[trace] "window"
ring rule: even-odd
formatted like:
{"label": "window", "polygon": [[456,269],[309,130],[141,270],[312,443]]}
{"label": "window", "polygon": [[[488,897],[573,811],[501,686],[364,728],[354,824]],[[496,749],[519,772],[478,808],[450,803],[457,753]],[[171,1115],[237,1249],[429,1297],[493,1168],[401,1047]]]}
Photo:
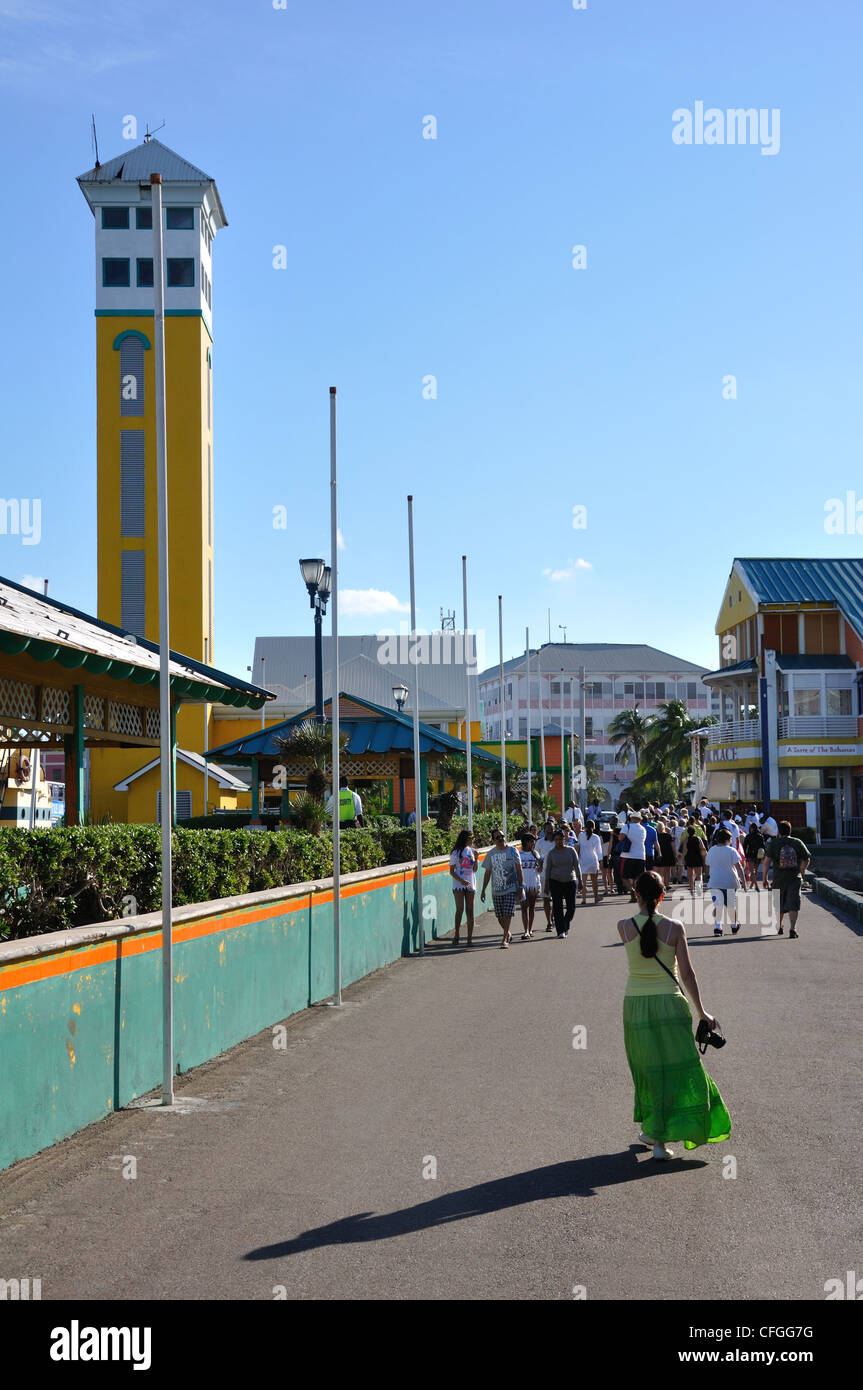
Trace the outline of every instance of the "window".
{"label": "window", "polygon": [[103,258],[102,264],[103,280],[103,287],[130,287],[130,260],[126,258]]}
{"label": "window", "polygon": [[804,632],[805,650],[807,654],[838,654],[840,650],[839,625],[839,615],[835,612],[809,612],[804,615]]}
{"label": "window", "polygon": [[129,336],[121,342],[119,355],[121,395],[120,410],[121,416],[142,416],[144,412],[144,346],[139,337]]}
{"label": "window", "polygon": [[212,308],[211,291],[211,283],[206,271],[202,266],[201,272],[202,286],[204,297],[209,307]]}
{"label": "window", "polygon": [[102,208],[102,229],[129,229],[129,207],[122,207],[111,206]]}
{"label": "window", "polygon": [[686,698],[689,700],[695,700],[697,695],[697,682],[686,682]]}
{"label": "window", "polygon": [[121,431],[121,536],[139,538],[145,537],[145,437],[143,429]]}
{"label": "window", "polygon": [[140,636],[145,636],[145,552],[141,550],[122,550],[121,555],[121,627]]}
{"label": "window", "polygon": [[795,716],[817,716],[821,714],[821,693],[819,688],[811,688],[809,689],[795,689],[793,693],[793,712]]}
{"label": "window", "polygon": [[634,695],[634,687],[633,683],[624,683],[623,690],[625,696],[630,696],[630,697]]}
{"label": "window", "polygon": [[655,687],[657,700],[666,700],[666,686],[664,682],[657,682]]}
{"label": "window", "polygon": [[194,287],[195,281],[195,263],[193,258],[167,258],[167,287]]}
{"label": "window", "polygon": [[152,230],[152,206],[147,207],[140,207],[136,209],[136,228],[139,230]]}
{"label": "window", "polygon": [[526,717],[519,717],[519,738],[525,738],[527,734],[527,721]]}
{"label": "window", "polygon": [[170,207],[166,208],[166,229],[194,229],[194,209],[190,207]]}
{"label": "window", "polygon": [[585,717],[585,739],[591,739],[594,737],[593,726],[593,717]]}
{"label": "window", "polygon": [[779,653],[796,654],[799,649],[799,628],[797,613],[769,613],[764,615],[764,649],[774,650]]}
{"label": "window", "polygon": [[136,278],[137,287],[148,288],[154,287],[154,263],[152,258],[138,258],[136,264],[137,273]]}
{"label": "window", "polygon": [[[176,800],[176,816],[178,821],[190,819],[192,814],[192,790],[177,789],[175,794]],[[161,791],[156,792],[156,819],[159,820],[161,816]]]}
{"label": "window", "polygon": [[851,688],[845,689],[827,689],[826,694],[826,712],[828,716],[835,715],[852,715]]}
{"label": "window", "polygon": [[645,698],[649,700],[656,700],[656,685],[652,682],[648,682],[646,685],[646,691]]}

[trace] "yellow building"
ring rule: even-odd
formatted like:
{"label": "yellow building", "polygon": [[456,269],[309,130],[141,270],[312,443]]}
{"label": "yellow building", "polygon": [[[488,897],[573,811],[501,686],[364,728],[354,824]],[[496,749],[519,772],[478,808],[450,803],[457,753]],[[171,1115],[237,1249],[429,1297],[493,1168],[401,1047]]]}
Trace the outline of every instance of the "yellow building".
{"label": "yellow building", "polygon": [[856,840],[863,837],[863,559],[735,558],[716,624],[721,666],[703,679],[720,696],[720,721],[708,729],[705,758],[707,794],[712,800],[777,801],[793,823],[813,826],[823,840]]}
{"label": "yellow building", "polygon": [[[165,337],[171,648],[210,666],[213,660],[212,259],[213,236],[227,223],[214,179],[152,138],[82,175],[78,181],[95,219],[97,363],[98,618],[156,642],[159,638],[153,317],[154,311],[151,173],[162,175],[165,271]],[[95,819],[108,812],[118,821],[156,818],[155,795],[145,807],[137,793],[131,815],[129,777],[140,770],[140,755],[114,750],[92,751],[90,770],[90,807]],[[177,719],[177,741],[183,751],[201,753],[209,741],[210,707],[180,710]],[[196,803],[203,803],[203,770],[189,765]]]}

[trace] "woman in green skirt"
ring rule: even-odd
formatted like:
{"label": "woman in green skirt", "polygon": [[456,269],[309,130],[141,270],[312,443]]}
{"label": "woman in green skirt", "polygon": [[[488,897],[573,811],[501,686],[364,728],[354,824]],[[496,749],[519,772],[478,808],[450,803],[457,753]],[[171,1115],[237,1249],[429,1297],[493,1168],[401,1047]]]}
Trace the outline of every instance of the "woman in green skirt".
{"label": "woman in green skirt", "polygon": [[623,1011],[625,1049],[635,1088],[634,1120],[642,1125],[641,1142],[652,1146],[655,1160],[675,1157],[667,1141],[682,1140],[687,1150],[727,1139],[731,1133],[731,1119],[716,1085],[704,1070],[694,1038],[691,1011],[679,985],[684,984],[701,1019],[714,1028],[716,1020],[704,1008],[681,923],[655,914],[664,893],[663,881],[655,871],[643,872],[634,884],[639,909],[635,916],[617,923],[629,960],[629,977],[625,993]]}

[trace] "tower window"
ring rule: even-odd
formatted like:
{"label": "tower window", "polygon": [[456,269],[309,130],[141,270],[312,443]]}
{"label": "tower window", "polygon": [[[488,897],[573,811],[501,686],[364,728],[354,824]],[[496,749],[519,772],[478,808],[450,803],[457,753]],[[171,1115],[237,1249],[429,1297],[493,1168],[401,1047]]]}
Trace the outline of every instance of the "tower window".
{"label": "tower window", "polygon": [[129,229],[129,207],[106,206],[102,208],[102,229]]}
{"label": "tower window", "polygon": [[168,258],[167,259],[167,287],[195,287],[195,265],[194,258]]}
{"label": "tower window", "polygon": [[166,223],[167,229],[181,229],[185,230],[194,229],[194,209],[190,207],[167,207],[166,212]]}
{"label": "tower window", "polygon": [[152,230],[152,206],[148,207],[140,207],[136,209],[136,228],[139,230]]}
{"label": "tower window", "polygon": [[103,258],[102,262],[103,282],[103,287],[130,287],[130,260],[126,258]]}
{"label": "tower window", "polygon": [[154,263],[152,258],[137,258],[137,286],[144,288],[152,288],[154,284],[154,271],[153,267]]}
{"label": "tower window", "polygon": [[143,538],[145,534],[145,437],[143,429],[121,431],[121,537]]}
{"label": "tower window", "polygon": [[[121,416],[144,416],[144,348],[141,339],[131,336],[124,339],[120,348]],[[124,532],[124,534],[143,534],[143,532]]]}
{"label": "tower window", "polygon": [[145,552],[141,550],[121,550],[121,627],[140,636],[144,636],[145,630]]}

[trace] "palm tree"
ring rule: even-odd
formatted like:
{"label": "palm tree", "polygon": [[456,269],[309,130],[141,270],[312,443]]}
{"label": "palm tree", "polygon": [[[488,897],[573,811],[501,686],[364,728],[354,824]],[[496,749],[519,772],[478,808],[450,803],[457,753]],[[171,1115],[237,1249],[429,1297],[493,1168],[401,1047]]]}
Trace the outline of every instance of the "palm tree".
{"label": "palm tree", "polygon": [[[328,721],[321,724],[309,718],[296,726],[288,737],[276,739],[278,747],[286,754],[311,760],[311,766],[306,779],[307,794],[318,802],[323,803],[328,782],[327,769],[332,747],[332,723]],[[340,748],[343,752],[349,741],[347,734],[340,734]]]}
{"label": "palm tree", "polygon": [[586,786],[586,799],[588,803],[604,801],[608,794],[607,789],[600,783],[599,779],[602,774],[602,766],[598,757],[595,753],[589,753],[585,755],[584,763]]}
{"label": "palm tree", "polygon": [[607,735],[610,743],[619,745],[614,761],[626,767],[633,755],[637,766],[639,765],[653,721],[651,716],[644,716],[639,712],[637,703],[633,708],[620,711],[607,725]]}
{"label": "palm tree", "polygon": [[669,774],[673,774],[677,783],[677,794],[680,796],[684,775],[691,756],[690,735],[698,728],[715,722],[715,717],[709,716],[702,719],[694,719],[690,714],[685,702],[681,700],[671,700],[662,705],[652,725],[644,751],[645,769],[663,779]]}
{"label": "palm tree", "polygon": [[453,818],[459,807],[458,791],[467,785],[467,759],[465,754],[453,753],[441,759],[438,765],[439,775],[443,781],[453,783],[452,789],[442,793],[439,800],[439,808],[437,818],[437,827],[444,830],[450,830]]}

